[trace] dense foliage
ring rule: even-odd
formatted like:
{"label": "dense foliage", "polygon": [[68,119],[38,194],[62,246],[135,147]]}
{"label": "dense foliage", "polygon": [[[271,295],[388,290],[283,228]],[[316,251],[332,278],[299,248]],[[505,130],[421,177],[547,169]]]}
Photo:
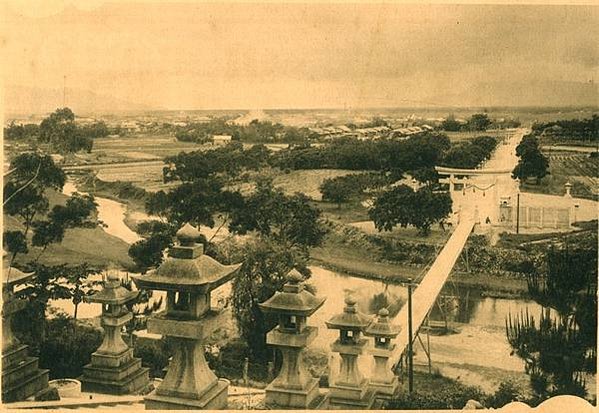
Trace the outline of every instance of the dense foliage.
{"label": "dense foliage", "polygon": [[282,168],[299,169],[339,169],[381,171],[391,172],[396,177],[400,177],[403,172],[417,170],[423,168],[430,168],[437,164],[440,160],[444,151],[450,147],[449,139],[445,135],[429,133],[415,136],[403,141],[388,140],[370,141],[363,141],[351,138],[343,138],[335,140],[322,146],[302,145],[281,151],[273,155],[273,164]]}
{"label": "dense foliage", "polygon": [[238,276],[233,280],[232,297],[233,312],[237,322],[241,337],[248,345],[253,358],[259,360],[265,360],[271,357],[266,344],[266,333],[276,326],[276,320],[266,316],[257,305],[264,302],[277,291],[281,290],[286,281],[286,276],[291,269],[295,268],[307,278],[310,273],[306,265],[306,254],[296,248],[289,248],[267,238],[262,238],[245,246],[243,253],[243,263]]}
{"label": "dense foliage", "polygon": [[285,246],[293,246],[306,247],[319,245],[325,233],[319,221],[321,212],[310,204],[308,197],[301,193],[297,193],[291,196],[287,195],[280,189],[274,188],[271,181],[267,180],[258,181],[254,192],[242,200],[240,205],[233,210],[229,230],[243,235],[249,231],[256,231],[260,236],[269,238]]}
{"label": "dense foliage", "polygon": [[65,175],[61,168],[55,165],[50,156],[33,153],[24,153],[13,159],[10,165],[11,172],[7,178],[3,188],[4,202],[4,213],[17,218],[21,227],[17,230],[5,231],[3,237],[7,242],[8,252],[12,253],[11,262],[21,253],[27,253],[29,249],[26,242],[29,238],[32,230],[31,242],[33,246],[42,248],[40,255],[45,251],[48,245],[62,241],[66,231],[70,228],[83,227],[93,227],[98,225],[93,217],[97,206],[92,196],[75,194],[66,201],[65,205],[55,204],[51,210],[46,191],[51,190],[61,190],[65,182]]}
{"label": "dense foliage", "polygon": [[251,143],[263,143],[272,142],[295,143],[306,141],[310,135],[308,128],[297,128],[267,121],[252,120],[248,125],[241,125],[228,121],[223,118],[212,119],[208,122],[197,123],[193,123],[180,127],[176,127],[175,136],[178,140],[191,142],[202,143],[211,142],[214,135],[227,135],[231,136],[233,140]]}
{"label": "dense foliage", "polygon": [[489,118],[487,114],[483,113],[478,113],[472,115],[468,122],[466,126],[468,130],[475,131],[485,131],[490,126],[492,122]]}
{"label": "dense foliage", "polygon": [[579,239],[575,242],[564,240],[562,244],[555,245],[546,252],[546,271],[533,270],[528,275],[529,292],[538,303],[558,313],[556,317],[548,310],[542,311],[538,323],[529,313],[510,317],[506,322],[507,337],[516,354],[524,360],[527,374],[529,374],[534,395],[540,401],[552,396],[561,394],[586,395],[584,373],[596,374],[597,316],[597,234],[593,233],[591,237]]}
{"label": "dense foliage", "polygon": [[462,410],[469,400],[483,401],[487,397],[479,387],[467,386],[454,380],[448,379],[438,375],[427,375],[425,380],[424,375],[419,374],[414,391],[410,394],[404,389],[386,404],[384,408],[392,410],[401,410],[405,409],[409,410],[418,409],[426,410],[439,409],[451,409]]}
{"label": "dense foliage", "polygon": [[48,320],[48,334],[45,340],[41,343],[39,355],[39,361],[40,367],[50,369],[50,379],[61,378],[78,378],[83,372],[83,367],[91,361],[91,355],[101,344],[103,335],[101,329],[62,316]]}
{"label": "dense foliage", "polygon": [[4,128],[4,135],[7,140],[18,141],[37,141],[41,143],[49,144],[52,150],[61,153],[66,153],[82,151],[92,152],[93,144],[93,139],[100,138],[108,136],[111,132],[105,122],[101,121],[80,125],[75,122],[75,115],[70,108],[64,108],[58,109],[43,120],[40,125],[34,124],[27,124],[23,125],[17,124],[13,121],[8,126]]}
{"label": "dense foliage", "polygon": [[526,135],[516,148],[516,155],[520,158],[517,165],[512,172],[512,177],[524,180],[528,178],[535,178],[537,182],[548,174],[549,160],[542,154],[536,137],[532,135]]}
{"label": "dense foliage", "polygon": [[424,187],[416,191],[405,185],[399,185],[380,195],[375,201],[373,206],[369,211],[369,215],[378,230],[390,231],[396,226],[406,227],[411,225],[419,229],[423,235],[427,235],[432,224],[440,221],[448,216],[451,212],[451,207],[452,203],[450,195],[444,192],[438,193],[433,192],[430,188]]}
{"label": "dense foliage", "polygon": [[559,140],[595,141],[599,140],[599,115],[595,114],[589,119],[581,119],[561,120],[544,123],[537,123],[532,126],[532,130],[535,135],[544,135],[551,136]]}
{"label": "dense foliage", "polygon": [[479,164],[485,160],[489,159],[498,142],[496,138],[488,136],[483,136],[452,146],[443,158],[441,164],[445,166],[457,168],[473,169],[479,166]]}
{"label": "dense foliage", "polygon": [[332,178],[328,178],[324,180],[320,187],[320,191],[322,194],[322,200],[336,203],[340,206],[341,203],[349,201],[351,199],[360,199],[366,193],[383,187],[392,183],[392,179],[384,174],[376,173],[361,173],[359,174],[351,174]]}
{"label": "dense foliage", "polygon": [[[39,357],[39,367],[50,370],[50,379],[65,378],[77,378],[82,374],[83,366],[90,362],[92,353],[100,346],[103,337],[102,330],[80,321],[68,317],[64,314],[58,314],[53,318],[45,320],[47,333],[41,338],[35,329],[24,325],[25,319],[14,320],[14,331],[22,343],[29,345],[30,354]],[[33,320],[35,326],[44,320],[43,315],[41,319]]]}

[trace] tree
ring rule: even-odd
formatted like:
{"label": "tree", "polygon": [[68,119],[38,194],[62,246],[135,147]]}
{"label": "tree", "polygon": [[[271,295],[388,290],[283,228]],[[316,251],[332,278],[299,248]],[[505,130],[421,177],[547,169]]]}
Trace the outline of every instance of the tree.
{"label": "tree", "polygon": [[512,172],[512,177],[524,180],[530,177],[534,177],[538,183],[544,177],[549,174],[548,168],[549,166],[549,160],[541,152],[538,146],[538,142],[537,138],[531,135],[526,135],[516,148],[516,155],[520,158],[517,165]]}
{"label": "tree", "polygon": [[450,214],[452,205],[451,197],[447,192],[439,193],[433,192],[429,187],[424,187],[415,192],[413,189],[405,185],[400,185],[384,193],[376,199],[373,206],[369,211],[369,215],[378,230],[390,231],[396,226],[406,227],[412,225],[419,229],[422,235],[428,235],[432,224],[445,218]]}
{"label": "tree", "polygon": [[445,131],[449,131],[454,132],[460,131],[462,124],[456,120],[455,119],[453,115],[449,115],[441,124],[441,128]]}
{"label": "tree", "polygon": [[[554,245],[546,252],[547,272],[533,271],[527,277],[529,291],[534,300],[545,307],[537,324],[534,318],[527,313],[515,317],[510,315],[506,322],[506,332],[508,340],[515,352],[525,363],[525,370],[530,377],[531,385],[538,403],[553,395],[572,394],[582,397],[586,396],[584,373],[596,374],[597,318],[597,234],[593,232],[587,241],[573,246],[565,238],[562,246]],[[551,316],[551,309],[558,313],[557,317]]]}
{"label": "tree", "polygon": [[74,315],[76,318],[78,305],[86,295],[92,294],[98,282],[88,280],[89,275],[96,274],[100,271],[92,267],[87,263],[71,266],[64,264],[52,266],[31,262],[25,267],[26,271],[34,272],[36,277],[17,292],[17,296],[27,300],[28,304],[21,316],[18,326],[18,330],[27,337],[31,337],[32,342],[39,344],[45,340],[47,328],[46,312],[49,300],[62,299],[70,299],[75,307]]}
{"label": "tree", "polygon": [[479,113],[477,114],[473,114],[469,120],[467,126],[469,130],[474,131],[483,131],[487,130],[488,126],[492,123],[487,114],[483,113]]}
{"label": "tree", "polygon": [[260,236],[269,238],[289,247],[294,246],[306,247],[319,245],[324,236],[325,231],[319,223],[320,211],[310,205],[309,200],[304,194],[298,193],[288,196],[280,189],[274,188],[271,180],[263,180],[258,182],[255,192],[248,196],[233,210],[231,223],[229,229],[242,235],[250,231],[257,231]]}
{"label": "tree", "polygon": [[147,221],[139,224],[136,230],[143,238],[130,246],[128,253],[142,273],[145,273],[149,268],[156,267],[162,263],[163,259],[163,251],[173,244],[173,238],[176,232],[177,227],[167,223],[159,221]]}
{"label": "tree", "polygon": [[35,153],[25,153],[15,158],[11,163],[10,168],[12,172],[8,177],[3,188],[4,198],[4,213],[19,218],[22,228],[5,235],[8,242],[7,247],[12,256],[13,262],[17,254],[25,252],[29,249],[17,240],[26,241],[32,228],[34,233],[32,241],[34,246],[40,246],[45,249],[49,243],[61,241],[67,228],[92,225],[88,219],[95,210],[96,206],[92,196],[76,196],[68,200],[65,206],[58,205],[54,206],[51,212],[46,216],[49,206],[49,202],[46,194],[47,190],[62,190],[65,180],[65,175],[61,168],[55,165],[51,157]]}
{"label": "tree", "polygon": [[241,337],[248,345],[253,357],[257,360],[267,360],[271,357],[266,342],[266,333],[276,326],[276,320],[266,317],[257,305],[267,300],[277,291],[281,290],[286,281],[286,275],[293,267],[308,279],[310,273],[306,265],[308,257],[297,248],[289,248],[271,239],[261,238],[244,246],[243,253],[243,263],[238,275],[234,280],[232,286],[232,297],[233,312],[237,322]]}
{"label": "tree", "polygon": [[93,139],[85,134],[75,123],[75,116],[71,109],[67,108],[62,108],[57,110],[41,122],[39,130],[40,130],[39,140],[42,142],[50,143],[53,149],[61,153],[68,153],[83,150],[91,152],[93,145]]}
{"label": "tree", "polygon": [[320,186],[320,191],[322,194],[322,199],[326,201],[337,203],[339,209],[341,207],[341,203],[346,202],[354,195],[353,193],[354,187],[349,186],[347,180],[338,179],[334,178],[326,178]]}

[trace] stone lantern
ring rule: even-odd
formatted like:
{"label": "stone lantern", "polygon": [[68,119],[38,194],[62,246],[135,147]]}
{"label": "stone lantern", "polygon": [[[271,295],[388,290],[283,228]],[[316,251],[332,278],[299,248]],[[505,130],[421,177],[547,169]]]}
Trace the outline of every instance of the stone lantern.
{"label": "stone lantern", "polygon": [[145,409],[226,409],[228,392],[228,380],[218,379],[209,368],[204,356],[203,340],[223,323],[223,314],[211,308],[210,303],[211,291],[232,279],[241,264],[233,265],[223,265],[203,253],[203,245],[196,242],[200,239],[200,231],[186,223],[177,233],[178,245],[170,248],[167,260],[155,270],[146,275],[132,276],[139,289],[166,291],[167,296],[166,309],[147,320],[148,332],[167,336],[174,350],[174,354],[166,375],[159,387],[145,398]]}
{"label": "stone lantern", "polygon": [[565,190],[566,191],[564,197],[568,197],[570,198],[572,197],[571,193],[571,189],[573,185],[572,185],[569,181],[564,184]]}
{"label": "stone lantern", "polygon": [[3,257],[2,276],[2,377],[1,384],[2,402],[7,403],[24,400],[32,396],[37,397],[42,396],[50,390],[48,384],[49,374],[48,370],[38,368],[38,358],[28,356],[28,346],[20,343],[12,329],[12,317],[26,306],[26,301],[15,297],[15,287],[31,280],[35,277],[34,273],[24,273],[17,269],[9,266],[9,262],[6,252]]}
{"label": "stone lantern", "polygon": [[374,338],[374,346],[368,351],[373,355],[375,363],[373,375],[370,379],[370,387],[376,391],[377,395],[388,396],[394,395],[399,388],[399,383],[397,378],[388,366],[388,361],[391,356],[395,346],[391,341],[399,335],[400,327],[389,322],[389,312],[386,308],[382,308],[379,312],[377,318],[365,330],[364,334]]}
{"label": "stone lantern", "polygon": [[329,329],[339,329],[339,337],[331,346],[331,351],[339,353],[341,360],[339,373],[336,377],[335,382],[330,385],[329,402],[329,407],[333,409],[370,409],[374,402],[374,393],[369,387],[367,379],[363,377],[358,367],[357,358],[362,353],[367,341],[360,337],[365,328],[370,324],[371,318],[359,312],[356,306],[356,301],[349,295],[345,300],[345,307],[343,313],[333,316],[326,324]]}
{"label": "stone lantern", "polygon": [[322,306],[326,298],[316,296],[305,290],[302,282],[303,277],[297,270],[293,269],[287,275],[288,281],[284,286],[282,292],[278,292],[265,302],[259,305],[262,311],[276,315],[278,319],[278,326],[269,332],[267,336],[267,343],[280,349],[283,357],[280,373],[266,389],[265,400],[266,404],[275,408],[285,408],[310,409],[318,408],[322,399],[318,390],[318,380],[312,377],[303,364],[302,354],[306,346],[310,344],[318,334],[318,327],[306,326],[307,318]]}
{"label": "stone lantern", "polygon": [[121,328],[132,319],[132,314],[124,305],[137,297],[139,291],[131,291],[122,286],[119,277],[111,274],[104,284],[104,288],[86,300],[90,302],[102,304],[102,312],[101,323],[104,329],[104,338],[102,344],[92,355],[91,363],[84,367],[83,374],[80,379],[83,391],[90,392],[113,394],[119,395],[137,393],[146,388],[149,384],[148,369],[141,366],[141,359],[133,357],[133,349],[128,347],[121,337]]}

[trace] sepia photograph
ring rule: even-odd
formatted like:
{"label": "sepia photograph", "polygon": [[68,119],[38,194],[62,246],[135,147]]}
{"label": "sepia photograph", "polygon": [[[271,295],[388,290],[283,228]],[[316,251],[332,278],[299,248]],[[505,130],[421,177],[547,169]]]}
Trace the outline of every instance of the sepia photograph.
{"label": "sepia photograph", "polygon": [[532,411],[591,413],[597,410],[599,145],[599,3],[543,4],[390,1],[276,2],[165,0],[3,0],[0,5],[0,115],[3,147],[1,411],[48,410],[387,410],[404,411],[491,410],[514,413]]}

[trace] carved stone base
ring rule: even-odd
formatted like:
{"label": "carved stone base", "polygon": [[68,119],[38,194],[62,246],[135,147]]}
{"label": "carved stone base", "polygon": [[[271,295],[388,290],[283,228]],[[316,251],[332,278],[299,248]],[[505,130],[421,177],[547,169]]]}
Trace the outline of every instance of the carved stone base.
{"label": "carved stone base", "polygon": [[145,398],[145,410],[217,410],[226,409],[227,405],[228,391],[229,380],[219,379],[216,385],[212,387],[209,391],[198,399],[192,399],[157,395],[155,390]]}
{"label": "carved stone base", "polygon": [[371,409],[375,401],[375,392],[368,387],[367,380],[363,380],[362,384],[358,387],[352,386],[347,386],[336,384],[330,387],[330,391],[328,401],[328,408],[333,410],[346,409],[350,410],[363,409]]}
{"label": "carved stone base", "polygon": [[24,345],[18,345],[5,351],[2,357],[2,402],[7,403],[25,400],[30,397],[41,393],[48,389],[49,371],[38,367],[38,358],[34,357],[28,357],[27,352],[28,346]]}
{"label": "carved stone base", "polygon": [[376,382],[371,380],[369,384],[369,389],[373,390],[376,394],[376,398],[390,399],[398,392],[399,388],[399,382],[397,376],[390,382],[386,383]]}
{"label": "carved stone base", "polygon": [[83,374],[79,379],[82,384],[82,391],[89,392],[119,395],[138,393],[146,389],[149,384],[149,369],[141,366],[141,359],[132,357],[133,349],[128,349],[119,354],[104,354],[97,352],[92,355],[92,363],[85,366],[83,370]]}
{"label": "carved stone base", "polygon": [[282,408],[301,409],[306,409],[310,407],[315,400],[321,395],[319,393],[318,380],[313,378],[305,389],[288,389],[274,386],[272,382],[265,390],[265,403],[269,408],[276,409]]}

